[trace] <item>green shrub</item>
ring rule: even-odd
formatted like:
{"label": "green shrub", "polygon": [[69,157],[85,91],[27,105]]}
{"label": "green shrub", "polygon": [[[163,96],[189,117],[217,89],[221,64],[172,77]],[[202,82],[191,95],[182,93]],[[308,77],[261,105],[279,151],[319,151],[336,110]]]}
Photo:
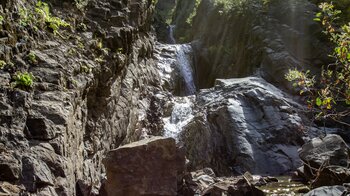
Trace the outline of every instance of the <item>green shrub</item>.
{"label": "green shrub", "polygon": [[287,80],[294,82],[294,86],[299,87],[300,89],[300,94],[306,94],[308,99],[308,105],[310,109],[314,109],[318,110],[316,118],[331,119],[346,125],[350,126],[350,125],[342,121],[343,118],[350,115],[350,23],[343,25],[338,24],[341,12],[334,8],[333,4],[327,3],[321,3],[320,6],[321,12],[317,14],[315,20],[320,22],[324,28],[324,33],[328,36],[330,41],[334,44],[334,52],[328,56],[334,58],[334,63],[323,67],[321,76],[315,82],[315,76],[310,76],[309,71],[305,72],[296,70],[290,70],[286,77]]}
{"label": "green shrub", "polygon": [[34,81],[34,77],[31,73],[25,72],[17,72],[14,77],[15,83],[14,81],[14,86],[15,88],[19,88],[25,90],[27,90],[33,87]]}

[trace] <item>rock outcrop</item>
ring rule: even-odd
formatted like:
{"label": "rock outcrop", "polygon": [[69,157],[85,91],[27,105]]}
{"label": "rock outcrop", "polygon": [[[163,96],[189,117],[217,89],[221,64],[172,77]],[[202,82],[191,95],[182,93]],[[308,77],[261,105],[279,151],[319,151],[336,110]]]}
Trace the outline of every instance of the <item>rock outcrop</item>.
{"label": "rock outcrop", "polygon": [[171,138],[153,137],[152,138],[143,140],[123,146],[109,152],[104,162],[107,173],[107,179],[105,187],[108,196],[133,195],[166,195],[173,196],[177,195],[178,188],[177,184],[182,182],[182,178],[185,171],[185,156],[183,152],[176,147],[175,140]]}
{"label": "rock outcrop", "polygon": [[[96,195],[104,177],[102,159],[109,149],[114,148],[123,143],[128,143],[139,139],[142,133],[135,131],[137,125],[141,98],[147,106],[151,106],[153,89],[156,89],[160,81],[152,58],[154,37],[150,32],[154,6],[151,0],[127,0],[123,1],[97,0],[86,1],[87,4],[76,5],[74,1],[47,1],[52,16],[56,16],[69,22],[69,27],[59,29],[54,36],[51,27],[42,22],[36,28],[34,23],[41,21],[29,21],[31,14],[35,14],[36,1],[14,0],[16,1],[1,1],[0,13],[4,18],[0,27],[1,36],[0,59],[5,61],[6,65],[0,68],[0,158],[0,181],[7,181],[0,184],[0,189],[8,192],[12,190],[31,195]],[[30,72],[35,78],[33,88],[13,89],[15,72]],[[151,110],[143,105],[144,110]],[[14,196],[18,193],[7,193]],[[23,14],[28,14],[26,19]]]}
{"label": "rock outcrop", "polygon": [[[198,93],[195,101],[191,119],[179,134],[179,141],[185,146],[191,169],[200,169],[204,167],[208,167],[213,168],[218,175],[237,174],[242,174],[247,171],[256,174],[263,174],[276,175],[285,174],[301,166],[301,162],[298,156],[298,149],[304,142],[305,131],[318,129],[306,126],[308,122],[302,111],[302,107],[292,100],[280,90],[260,78],[252,77],[247,78],[222,80],[217,80],[215,88],[202,90]],[[191,117],[184,117],[185,121]]]}

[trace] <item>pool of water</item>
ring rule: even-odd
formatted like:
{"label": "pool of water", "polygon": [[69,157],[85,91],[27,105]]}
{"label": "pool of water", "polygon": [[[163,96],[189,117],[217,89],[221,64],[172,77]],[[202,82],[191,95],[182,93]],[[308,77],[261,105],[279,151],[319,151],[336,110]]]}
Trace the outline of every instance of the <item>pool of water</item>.
{"label": "pool of water", "polygon": [[309,187],[299,182],[297,182],[291,181],[291,177],[289,176],[283,176],[279,177],[275,177],[278,179],[278,182],[267,183],[269,184],[265,185],[266,186],[256,187],[260,189],[264,192],[269,196],[297,196],[302,195],[307,192],[309,191]]}

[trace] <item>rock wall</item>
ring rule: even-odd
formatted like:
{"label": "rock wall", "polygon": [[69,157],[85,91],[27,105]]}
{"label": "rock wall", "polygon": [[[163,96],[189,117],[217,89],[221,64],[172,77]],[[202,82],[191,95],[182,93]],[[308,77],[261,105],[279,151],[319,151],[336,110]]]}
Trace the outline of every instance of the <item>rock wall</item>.
{"label": "rock wall", "polygon": [[287,86],[283,76],[288,69],[296,67],[318,71],[317,67],[327,62],[327,42],[322,38],[321,28],[313,19],[317,10],[317,6],[307,0],[276,0],[272,1],[248,0],[237,3],[239,1],[227,1],[205,0],[197,1],[192,0],[188,1],[178,1],[173,22],[176,26],[175,34],[178,42],[192,42],[195,51],[196,61],[195,66],[198,88],[209,88],[213,86],[216,78],[246,77],[255,74],[259,74],[267,80],[276,84]]}
{"label": "rock wall", "polygon": [[[154,38],[150,32],[154,6],[151,0],[125,0],[121,1],[101,0],[89,0],[84,8],[77,9],[74,1],[48,1],[52,14],[64,19],[72,25],[55,36],[46,26],[36,29],[33,25],[21,26],[22,19],[18,12],[26,8],[28,14],[34,10],[35,2],[22,0],[14,1],[1,1],[1,14],[5,19],[1,28],[1,37],[0,58],[7,62],[6,66],[0,70],[0,182],[1,192],[12,195],[20,194],[27,195],[97,195],[105,172],[101,162],[103,157],[109,149],[138,139],[142,133],[135,131],[137,127],[144,126],[137,123],[142,100],[148,103],[152,101],[152,92],[158,88],[159,80],[152,58]],[[14,74],[19,71],[32,73],[35,78],[33,88],[22,90],[14,87]],[[34,54],[35,62],[29,58],[29,54]],[[141,108],[147,113],[147,104]]]}

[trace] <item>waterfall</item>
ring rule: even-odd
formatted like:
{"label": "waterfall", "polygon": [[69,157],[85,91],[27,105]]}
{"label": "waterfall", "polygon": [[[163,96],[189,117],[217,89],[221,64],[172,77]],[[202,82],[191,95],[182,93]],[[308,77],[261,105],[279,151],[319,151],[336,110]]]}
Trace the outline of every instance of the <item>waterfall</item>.
{"label": "waterfall", "polygon": [[169,44],[176,44],[176,40],[174,36],[175,25],[169,25],[168,30],[169,28]]}
{"label": "waterfall", "polygon": [[[174,33],[175,25],[169,25],[169,44],[162,44],[159,50],[161,54],[157,55],[159,60],[158,66],[160,70],[160,74],[164,79],[164,83],[175,84],[176,87],[172,89],[180,88],[180,95],[185,95],[185,97],[175,97],[171,100],[172,106],[172,110],[171,115],[163,118],[164,126],[164,137],[171,137],[179,141],[179,136],[183,129],[192,119],[194,115],[192,110],[194,106],[193,104],[194,102],[195,96],[191,96],[196,93],[196,89],[194,81],[192,65],[193,61],[192,57],[193,55],[193,50],[190,44],[176,44],[176,41],[174,37]],[[173,83],[171,80],[171,76],[173,76]]]}
{"label": "waterfall", "polygon": [[192,48],[189,44],[183,44],[179,45],[176,45],[176,55],[178,67],[177,67],[185,85],[184,91],[185,95],[194,95],[196,92],[196,88],[194,82],[193,73],[191,65],[192,65],[192,61],[191,54],[193,53]]}
{"label": "waterfall", "polygon": [[164,125],[164,136],[167,137],[171,137],[177,140],[178,141],[180,133],[183,131],[184,126],[185,126],[192,120],[193,116],[193,109],[192,111],[193,106],[193,102],[192,98],[194,98],[193,96],[191,97],[178,97],[174,100],[174,104],[172,110],[171,116],[163,119]]}

